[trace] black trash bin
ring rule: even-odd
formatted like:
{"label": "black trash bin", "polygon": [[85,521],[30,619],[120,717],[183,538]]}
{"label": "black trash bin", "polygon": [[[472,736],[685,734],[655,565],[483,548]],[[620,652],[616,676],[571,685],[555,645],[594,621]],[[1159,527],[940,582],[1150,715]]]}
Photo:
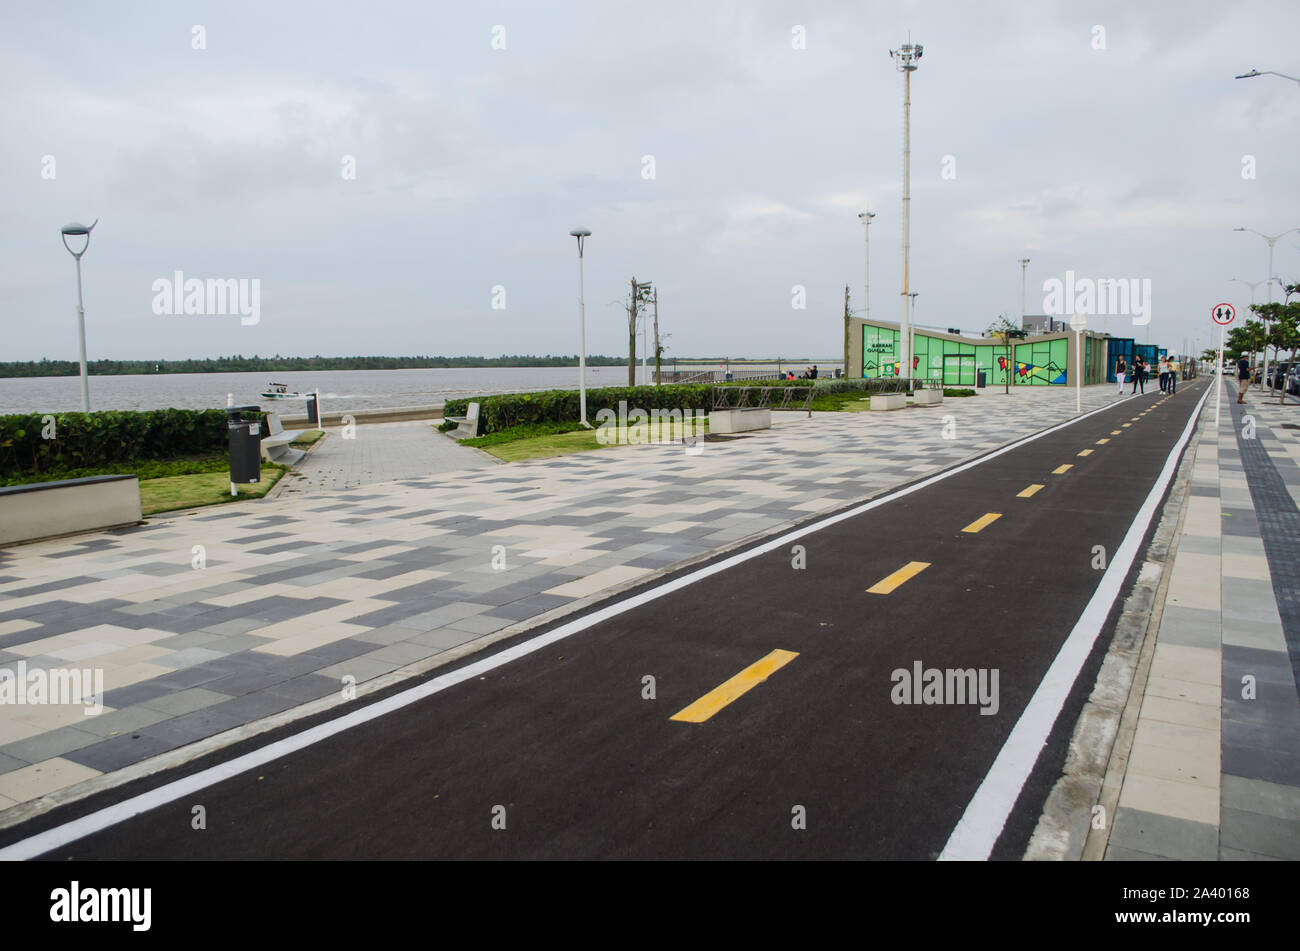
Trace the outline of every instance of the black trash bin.
{"label": "black trash bin", "polygon": [[320,416],[320,410],[317,393],[314,393],[307,396],[306,408],[308,423],[318,429],[323,429],[322,422]]}
{"label": "black trash bin", "polygon": [[982,371],[977,371],[977,380],[976,382],[977,388],[984,388],[986,385],[986,377],[987,371],[980,370]]}
{"label": "black trash bin", "polygon": [[[261,438],[260,407],[256,406],[226,407],[228,422],[230,460],[230,480],[233,485],[260,482]],[[245,413],[254,415],[254,419],[244,419]]]}

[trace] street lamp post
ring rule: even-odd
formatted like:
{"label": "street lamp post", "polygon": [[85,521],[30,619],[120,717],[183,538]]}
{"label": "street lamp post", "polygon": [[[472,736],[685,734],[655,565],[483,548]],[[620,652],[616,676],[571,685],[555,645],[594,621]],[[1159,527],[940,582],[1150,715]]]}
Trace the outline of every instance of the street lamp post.
{"label": "street lamp post", "polygon": [[579,313],[580,335],[579,365],[580,373],[580,423],[587,428],[591,428],[587,418],[587,409],[585,379],[585,312],[584,291],[583,258],[584,240],[591,235],[590,229],[576,228],[569,233],[577,239],[579,266]]}
{"label": "street lamp post", "polygon": [[1026,305],[1026,292],[1027,266],[1030,262],[1029,258],[1019,259],[1022,271],[1021,329],[1025,329]]}
{"label": "street lamp post", "polygon": [[[869,211],[860,212],[858,216],[864,225],[864,291],[863,320],[869,320],[869,227],[876,214]],[[845,332],[845,362],[844,373],[847,378],[849,370],[849,352],[850,348],[848,319],[846,315]]]}
{"label": "street lamp post", "polygon": [[909,375],[912,362],[908,308],[910,241],[910,77],[923,53],[923,47],[919,44],[914,45],[909,41],[896,50],[891,50],[890,54],[896,63],[896,68],[904,74],[905,83],[904,100],[904,149],[902,211],[902,259],[903,268],[902,305],[902,324],[900,328],[900,345],[903,350],[901,366],[907,368]]}
{"label": "street lamp post", "polygon": [[[1265,281],[1268,291],[1268,303],[1273,303],[1272,283],[1274,279],[1273,268],[1273,253],[1276,242],[1282,237],[1296,231],[1300,231],[1300,228],[1289,229],[1277,235],[1271,236],[1266,235],[1253,229],[1238,227],[1234,231],[1254,233],[1264,239],[1268,245],[1269,252],[1268,263],[1268,270]],[[1267,379],[1268,365],[1268,351],[1266,342],[1264,351],[1265,355],[1264,373],[1261,379],[1261,393],[1264,384]]]}
{"label": "street lamp post", "polygon": [[[80,261],[82,256],[88,248],[91,232],[98,222],[98,218],[89,227],[74,221],[62,228],[62,239],[65,246],[76,260],[78,301],[77,306],[79,341],[80,374],[83,412],[89,412],[88,374],[86,352],[84,313]],[[67,241],[69,236],[83,236],[86,240],[80,251],[74,251]]]}

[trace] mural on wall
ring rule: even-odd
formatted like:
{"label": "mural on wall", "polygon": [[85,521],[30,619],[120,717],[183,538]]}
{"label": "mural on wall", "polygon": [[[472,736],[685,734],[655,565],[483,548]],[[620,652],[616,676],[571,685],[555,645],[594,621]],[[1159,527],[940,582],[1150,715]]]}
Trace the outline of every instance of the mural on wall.
{"label": "mural on wall", "polygon": [[[1013,360],[1009,362],[1004,348],[994,343],[985,344],[935,337],[919,332],[914,337],[913,373],[916,378],[940,379],[948,386],[975,386],[978,373],[985,373],[987,385],[1002,385],[1006,382],[1009,363],[1013,382],[1018,385],[1061,385],[1067,382],[1068,342],[1066,338],[1017,344]],[[863,325],[863,377],[894,376],[898,371],[898,330]]]}

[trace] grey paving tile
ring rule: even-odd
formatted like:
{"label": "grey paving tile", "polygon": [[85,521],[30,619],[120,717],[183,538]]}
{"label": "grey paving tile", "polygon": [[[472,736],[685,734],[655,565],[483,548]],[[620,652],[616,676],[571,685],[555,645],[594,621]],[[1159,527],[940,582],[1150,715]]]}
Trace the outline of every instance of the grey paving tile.
{"label": "grey paving tile", "polygon": [[30,765],[28,762],[0,752],[0,775]]}
{"label": "grey paving tile", "polygon": [[1121,807],[1116,810],[1110,838],[1111,847],[1125,848],[1178,860],[1191,861],[1215,861],[1218,855],[1219,833],[1215,826],[1129,808]]}
{"label": "grey paving tile", "polygon": [[102,738],[93,733],[80,730],[72,726],[67,726],[8,744],[0,749],[0,753],[27,763],[34,763],[62,755],[67,752],[100,742]]}
{"label": "grey paving tile", "polygon": [[100,743],[64,754],[63,758],[103,772],[110,772],[170,750],[172,746],[160,739],[139,733],[130,733],[108,739]]}
{"label": "grey paving tile", "polygon": [[1292,861],[1300,860],[1300,820],[1287,819],[1225,807],[1221,811],[1221,821],[1220,840],[1223,847],[1258,853]]}
{"label": "grey paving tile", "polygon": [[1258,779],[1283,785],[1300,786],[1300,754],[1234,743],[1223,747],[1221,767],[1223,773],[1250,779]]}
{"label": "grey paving tile", "polygon": [[86,723],[78,725],[81,730],[92,733],[102,738],[107,738],[117,734],[129,733],[167,718],[168,714],[137,705],[104,713],[96,717],[88,718]]}
{"label": "grey paving tile", "polygon": [[278,696],[259,690],[207,708],[214,713],[232,717],[246,724],[300,705],[300,701],[292,697]]}
{"label": "grey paving tile", "polygon": [[180,716],[211,705],[230,699],[228,695],[198,687],[169,693],[140,702],[142,706],[175,716]]}
{"label": "grey paving tile", "polygon": [[1222,778],[1221,800],[1223,807],[1270,816],[1300,823],[1300,787],[1282,785],[1226,774]]}
{"label": "grey paving tile", "polygon": [[341,684],[336,680],[315,674],[306,674],[267,688],[262,693],[294,699],[304,703],[341,690]]}
{"label": "grey paving tile", "polygon": [[136,731],[140,734],[160,740],[174,747],[178,747],[241,726],[244,721],[229,712],[217,712],[208,708],[164,720],[142,728]]}

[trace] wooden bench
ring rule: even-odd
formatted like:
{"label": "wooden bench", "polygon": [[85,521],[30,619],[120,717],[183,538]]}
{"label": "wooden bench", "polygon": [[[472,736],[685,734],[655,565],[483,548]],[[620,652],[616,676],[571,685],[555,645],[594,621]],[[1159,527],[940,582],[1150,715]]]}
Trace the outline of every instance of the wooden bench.
{"label": "wooden bench", "polygon": [[478,437],[480,404],[476,402],[469,402],[467,409],[467,415],[463,417],[447,417],[447,420],[458,424],[455,439]]}
{"label": "wooden bench", "polygon": [[267,427],[268,435],[261,442],[261,450],[264,457],[273,460],[278,459],[289,451],[290,444],[304,433],[304,430],[284,430],[279,415],[275,413],[267,413]]}
{"label": "wooden bench", "polygon": [[0,545],[135,524],[141,520],[141,504],[137,477],[133,475],[105,475],[0,488]]}

